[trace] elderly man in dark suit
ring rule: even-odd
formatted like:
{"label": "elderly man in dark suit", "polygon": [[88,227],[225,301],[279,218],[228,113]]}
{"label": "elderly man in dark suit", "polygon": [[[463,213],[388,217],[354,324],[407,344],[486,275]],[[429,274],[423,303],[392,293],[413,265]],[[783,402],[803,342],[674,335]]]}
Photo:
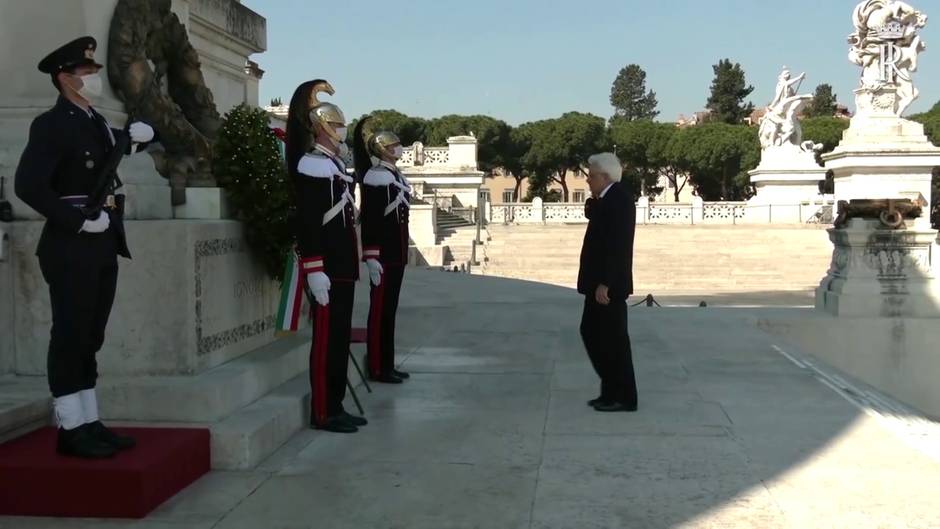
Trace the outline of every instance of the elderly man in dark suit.
{"label": "elderly man in dark suit", "polygon": [[600,396],[590,401],[589,405],[601,412],[633,411],[637,410],[637,394],[627,322],[626,299],[633,293],[632,276],[632,261],[636,214],[635,204],[630,192],[621,185],[622,167],[617,157],[611,153],[601,153],[590,157],[588,180],[592,195],[584,207],[589,221],[582,248],[578,281],[578,292],[586,297],[580,330],[584,344],[593,366],[601,380]]}

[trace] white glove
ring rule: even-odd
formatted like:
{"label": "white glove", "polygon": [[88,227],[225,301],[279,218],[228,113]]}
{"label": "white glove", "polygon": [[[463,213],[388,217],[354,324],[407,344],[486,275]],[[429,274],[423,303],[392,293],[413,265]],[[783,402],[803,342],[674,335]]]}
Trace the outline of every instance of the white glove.
{"label": "white glove", "polygon": [[381,264],[375,259],[367,259],[365,262],[369,270],[370,280],[372,284],[376,286],[380,285],[382,275],[384,270]]}
{"label": "white glove", "polygon": [[329,277],[323,272],[314,272],[307,275],[307,283],[318,304],[325,306],[329,304],[329,291],[331,287],[331,283]]}
{"label": "white glove", "polygon": [[154,131],[152,127],[142,122],[133,122],[129,128],[129,134],[130,138],[133,143],[145,143],[151,141],[154,137]]}
{"label": "white glove", "polygon": [[104,232],[109,228],[110,222],[110,216],[103,211],[100,211],[98,217],[94,220],[85,220],[79,232],[96,233],[100,233]]}

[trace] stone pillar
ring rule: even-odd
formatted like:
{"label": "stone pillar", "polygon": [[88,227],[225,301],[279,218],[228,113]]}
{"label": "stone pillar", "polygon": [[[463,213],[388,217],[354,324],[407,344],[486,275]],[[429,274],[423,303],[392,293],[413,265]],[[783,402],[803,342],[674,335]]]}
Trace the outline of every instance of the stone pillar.
{"label": "stone pillar", "polygon": [[544,223],[544,206],[542,198],[539,197],[535,197],[532,202],[532,215],[531,222],[538,223]]}
{"label": "stone pillar", "polygon": [[636,222],[638,224],[647,224],[649,217],[650,201],[648,196],[643,195],[638,198],[636,207],[636,211],[637,215]]}
{"label": "stone pillar", "polygon": [[835,246],[829,271],[816,290],[816,308],[837,316],[864,317],[940,317],[940,290],[930,263],[932,247],[937,236],[937,230],[907,229],[893,230],[882,227],[880,221],[856,218],[850,220],[846,228],[829,230],[830,239]]}
{"label": "stone pillar", "polygon": [[472,136],[457,136],[448,138],[449,154],[448,166],[477,170],[477,155],[478,143],[476,138]]}
{"label": "stone pillar", "polygon": [[692,200],[692,224],[699,224],[703,223],[704,219],[704,203],[703,199],[699,196],[694,196]]}

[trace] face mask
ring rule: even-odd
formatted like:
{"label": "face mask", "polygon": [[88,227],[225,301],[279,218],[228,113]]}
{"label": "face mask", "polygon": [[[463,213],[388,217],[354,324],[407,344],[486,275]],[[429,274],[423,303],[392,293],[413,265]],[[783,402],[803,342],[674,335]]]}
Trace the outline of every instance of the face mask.
{"label": "face mask", "polygon": [[397,159],[401,159],[401,158],[403,154],[403,147],[400,145],[398,145],[393,148],[393,156]]}
{"label": "face mask", "polygon": [[103,89],[102,79],[98,73],[81,76],[79,77],[84,85],[81,88],[77,90],[78,95],[88,101],[101,96]]}
{"label": "face mask", "polygon": [[335,132],[338,137],[340,142],[345,142],[345,141],[347,137],[347,128],[345,127],[342,127],[335,129]]}

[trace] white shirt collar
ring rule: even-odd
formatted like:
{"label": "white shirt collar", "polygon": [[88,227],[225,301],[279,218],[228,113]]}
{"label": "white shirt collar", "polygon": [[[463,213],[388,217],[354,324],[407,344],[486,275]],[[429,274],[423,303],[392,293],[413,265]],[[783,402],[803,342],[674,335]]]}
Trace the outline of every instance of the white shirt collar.
{"label": "white shirt collar", "polygon": [[396,165],[392,164],[389,163],[383,160],[379,160],[379,165],[384,167],[396,173],[398,172],[398,169]]}
{"label": "white shirt collar", "polygon": [[331,158],[336,158],[339,156],[335,153],[334,153],[320,144],[314,144],[314,150],[318,151],[323,154]]}
{"label": "white shirt collar", "polygon": [[604,198],[604,197],[608,191],[613,185],[613,181],[612,183],[608,184],[602,192],[600,193],[599,198]]}

